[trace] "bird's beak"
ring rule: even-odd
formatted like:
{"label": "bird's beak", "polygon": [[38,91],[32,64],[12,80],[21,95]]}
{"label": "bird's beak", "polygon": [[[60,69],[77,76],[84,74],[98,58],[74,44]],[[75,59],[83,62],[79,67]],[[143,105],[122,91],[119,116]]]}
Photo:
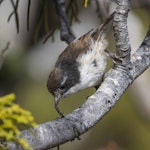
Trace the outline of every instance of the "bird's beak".
{"label": "bird's beak", "polygon": [[58,103],[60,102],[61,96],[60,94],[56,94],[55,97],[55,103],[59,104]]}
{"label": "bird's beak", "polygon": [[58,93],[55,97],[55,107],[56,111],[60,114],[62,118],[65,117],[64,115],[60,110],[58,106],[59,103],[61,99],[61,95],[59,94]]}

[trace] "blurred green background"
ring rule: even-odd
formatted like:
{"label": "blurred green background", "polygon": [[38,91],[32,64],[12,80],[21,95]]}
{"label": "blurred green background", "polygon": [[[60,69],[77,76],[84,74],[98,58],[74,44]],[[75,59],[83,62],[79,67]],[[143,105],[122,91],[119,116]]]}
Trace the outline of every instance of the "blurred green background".
{"label": "blurred green background", "polygon": [[[56,60],[57,56],[59,55],[66,45],[59,38],[59,30],[56,31],[54,35],[54,41],[50,38],[43,46],[43,42],[47,34],[44,30],[44,25],[40,27],[38,36],[34,37],[37,32],[37,25],[39,22],[41,15],[41,7],[44,6],[39,0],[35,6],[33,6],[34,0],[32,1],[30,23],[30,32],[26,31],[24,16],[26,16],[26,6],[22,0],[20,1],[19,12],[20,32],[16,35],[15,21],[13,20],[9,23],[7,23],[7,17],[11,11],[10,4],[6,3],[2,3],[0,10],[0,17],[2,20],[0,23],[0,49],[2,49],[7,41],[11,41],[10,47],[6,54],[0,73],[0,95],[4,95],[12,92],[16,94],[17,98],[15,102],[19,104],[22,107],[32,112],[35,120],[38,124],[53,120],[59,116],[54,108],[54,100],[52,95],[48,91],[46,85],[49,73]],[[116,150],[148,150],[150,147],[150,114],[149,109],[150,103],[148,100],[145,104],[144,99],[150,99],[150,94],[142,96],[141,89],[145,91],[150,89],[146,84],[150,85],[149,71],[146,71],[145,75],[139,84],[137,83],[128,88],[128,89],[120,99],[116,106],[94,127],[88,132],[81,136],[81,140],[76,140],[67,143],[60,146],[61,150]],[[133,49],[137,49],[145,35],[147,31],[149,22],[149,11],[140,8],[133,11],[129,19],[129,32],[131,32],[130,37]],[[86,9],[79,3],[79,11],[78,15],[80,22],[74,22],[72,27],[75,34],[79,36],[91,29],[93,27],[97,27],[99,23],[99,20],[96,13],[94,4],[92,4]],[[91,88],[72,95],[62,100],[60,104],[61,110],[66,114],[71,112],[83,104],[87,97],[94,93],[95,89]],[[55,11],[54,3],[51,0],[49,7],[50,12],[48,24],[50,26],[48,31],[58,24],[58,18]],[[5,10],[7,6],[10,11],[7,15]],[[140,35],[136,35],[136,32],[140,33]],[[109,49],[113,49],[110,44]],[[141,27],[137,28],[138,24]],[[136,31],[132,33],[135,28]],[[110,67],[112,62],[110,60]]]}

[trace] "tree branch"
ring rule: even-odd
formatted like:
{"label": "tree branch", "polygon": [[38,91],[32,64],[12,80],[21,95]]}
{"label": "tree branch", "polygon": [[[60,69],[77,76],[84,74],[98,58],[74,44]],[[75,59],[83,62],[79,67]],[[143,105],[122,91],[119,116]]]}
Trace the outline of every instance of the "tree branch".
{"label": "tree branch", "polygon": [[118,0],[118,5],[115,12],[116,12],[114,16],[113,27],[115,35],[114,33],[114,35],[116,43],[116,56],[118,60],[117,65],[121,65],[122,67],[126,67],[126,69],[128,68],[127,65],[131,65],[130,63],[130,59],[131,47],[129,41],[129,36],[127,28],[127,19],[128,13],[130,9],[130,0]]}
{"label": "tree branch", "polygon": [[61,32],[61,40],[66,42],[68,44],[74,40],[75,38],[74,34],[72,32],[68,23],[66,14],[65,9],[65,1],[63,0],[55,0],[55,1],[57,12],[60,18]]}
{"label": "tree branch", "polygon": [[[131,58],[131,64],[130,61],[130,47],[129,43],[127,30],[126,25],[126,19],[123,17],[127,17],[127,13],[129,9],[122,10],[123,5],[130,2],[126,0],[118,0],[119,3],[116,14],[121,11],[121,14],[122,19],[116,20],[117,15],[113,18],[117,25],[113,27],[118,29],[114,29],[115,34],[117,42],[116,43],[116,50],[117,48],[116,56],[120,61],[119,65],[117,62],[113,69],[109,70],[105,77],[104,81],[95,93],[87,99],[87,100],[82,106],[66,116],[65,118],[59,118],[53,121],[38,125],[37,127],[22,131],[22,135],[31,145],[34,150],[39,150],[51,148],[72,140],[89,130],[92,127],[109,112],[112,107],[114,107],[117,102],[121,96],[132,82],[150,66],[150,30],[148,33],[140,47],[133,55]],[[21,146],[17,145],[14,143],[7,143],[7,147],[11,150],[22,150]],[[123,68],[130,66],[128,70]],[[121,33],[115,33],[119,31]]]}

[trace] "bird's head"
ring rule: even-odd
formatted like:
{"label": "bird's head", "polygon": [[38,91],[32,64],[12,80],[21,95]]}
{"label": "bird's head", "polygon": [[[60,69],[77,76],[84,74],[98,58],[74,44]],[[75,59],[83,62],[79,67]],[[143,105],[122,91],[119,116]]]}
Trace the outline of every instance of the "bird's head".
{"label": "bird's head", "polygon": [[49,91],[55,98],[55,103],[57,103],[58,104],[61,99],[70,94],[72,94],[69,90],[74,86],[79,83],[80,79],[79,71],[78,70],[78,66],[76,62],[72,62],[68,60],[60,63],[62,65],[57,65],[52,72],[51,72],[47,82],[47,86]]}

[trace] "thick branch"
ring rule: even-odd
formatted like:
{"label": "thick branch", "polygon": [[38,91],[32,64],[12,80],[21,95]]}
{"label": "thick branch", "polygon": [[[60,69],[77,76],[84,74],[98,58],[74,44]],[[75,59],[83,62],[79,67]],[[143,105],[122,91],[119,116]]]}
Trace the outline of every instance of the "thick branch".
{"label": "thick branch", "polygon": [[68,23],[66,14],[65,9],[65,1],[63,0],[55,0],[56,7],[58,14],[60,18],[61,32],[61,40],[64,41],[69,44],[71,42],[75,39],[75,37],[72,32]]}
{"label": "thick branch", "polygon": [[127,28],[127,19],[128,13],[130,9],[130,0],[118,0],[118,5],[116,9],[116,14],[115,12],[113,25],[114,33],[115,33],[114,35],[116,43],[116,56],[119,61],[116,62],[117,64],[127,68],[127,65],[130,65],[130,57],[131,47],[129,41],[129,36]]}

